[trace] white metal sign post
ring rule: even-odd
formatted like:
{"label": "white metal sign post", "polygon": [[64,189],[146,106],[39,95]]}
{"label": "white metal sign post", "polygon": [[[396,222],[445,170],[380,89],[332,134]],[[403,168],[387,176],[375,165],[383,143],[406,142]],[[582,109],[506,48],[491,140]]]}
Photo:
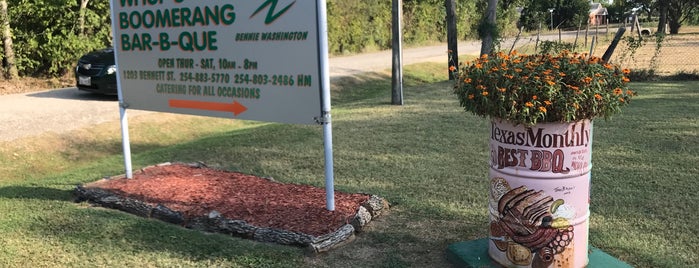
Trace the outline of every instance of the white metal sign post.
{"label": "white metal sign post", "polygon": [[295,124],[322,124],[324,130],[327,206],[328,210],[334,210],[334,194],[327,37],[326,1],[262,0],[217,1],[213,0],[111,0],[112,27],[116,59],[125,166],[127,177],[132,177],[126,109],[132,109]]}

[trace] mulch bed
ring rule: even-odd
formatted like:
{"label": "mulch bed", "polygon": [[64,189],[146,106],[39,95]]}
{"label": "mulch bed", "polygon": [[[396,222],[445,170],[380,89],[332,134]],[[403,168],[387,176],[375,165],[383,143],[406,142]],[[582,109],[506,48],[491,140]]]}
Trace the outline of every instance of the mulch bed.
{"label": "mulch bed", "polygon": [[77,186],[74,192],[78,202],[85,201],[102,206],[121,210],[144,217],[153,218],[201,231],[221,233],[266,242],[306,247],[313,252],[321,252],[329,250],[352,240],[356,232],[360,232],[371,220],[388,210],[390,204],[380,197],[366,194],[335,192],[335,211],[326,210],[325,189],[306,185],[280,183],[269,178],[209,168],[203,164],[166,163],[144,168],[135,172],[131,180],[122,175]]}

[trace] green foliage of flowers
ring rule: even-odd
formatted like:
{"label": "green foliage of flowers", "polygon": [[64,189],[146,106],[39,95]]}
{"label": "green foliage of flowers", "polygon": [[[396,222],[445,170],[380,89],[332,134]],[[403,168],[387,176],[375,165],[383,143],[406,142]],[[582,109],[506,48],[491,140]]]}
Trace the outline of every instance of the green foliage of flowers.
{"label": "green foliage of flowers", "polygon": [[[533,125],[539,122],[572,122],[585,119],[603,118],[607,119],[629,103],[635,92],[628,87],[630,71],[611,64],[597,57],[565,51],[557,55],[544,54],[534,55],[526,55],[515,52],[507,54],[501,52],[482,56],[470,62],[462,63],[458,69],[458,75],[454,87],[454,92],[458,97],[461,105],[467,111],[483,117],[504,119],[517,124]],[[457,68],[453,66],[452,71],[457,72]]]}

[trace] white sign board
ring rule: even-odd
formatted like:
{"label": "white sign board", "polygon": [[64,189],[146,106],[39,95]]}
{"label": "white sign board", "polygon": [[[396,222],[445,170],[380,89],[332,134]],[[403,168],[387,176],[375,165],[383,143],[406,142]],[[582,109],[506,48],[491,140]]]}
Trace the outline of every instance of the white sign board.
{"label": "white sign board", "polygon": [[318,9],[316,1],[284,0],[250,0],[228,1],[202,0],[113,0],[114,37],[120,87],[123,103],[129,109],[134,109],[275,122],[305,124],[316,124],[315,118],[321,116],[321,102],[322,80],[319,64]]}

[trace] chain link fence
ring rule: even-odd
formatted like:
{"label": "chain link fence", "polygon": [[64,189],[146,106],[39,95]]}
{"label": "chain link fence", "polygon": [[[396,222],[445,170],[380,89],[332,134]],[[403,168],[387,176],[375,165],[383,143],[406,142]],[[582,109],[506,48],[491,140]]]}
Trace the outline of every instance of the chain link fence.
{"label": "chain link fence", "polygon": [[[638,31],[632,31],[627,27],[626,31],[611,57],[610,61],[623,67],[636,71],[652,72],[656,75],[665,76],[680,74],[699,74],[699,26],[681,28],[680,34],[674,35],[666,35],[659,40],[654,34],[638,36]],[[560,42],[570,46],[574,46],[574,50],[583,53],[590,53],[601,58],[611,43],[618,28],[610,26],[588,30],[586,35],[584,30],[577,32],[565,32],[560,34],[556,33],[543,35],[532,35],[519,37],[513,47],[513,38],[506,39],[501,45],[501,50],[508,51],[513,48],[522,53],[529,54],[541,52],[542,46],[546,41],[553,42]]]}

